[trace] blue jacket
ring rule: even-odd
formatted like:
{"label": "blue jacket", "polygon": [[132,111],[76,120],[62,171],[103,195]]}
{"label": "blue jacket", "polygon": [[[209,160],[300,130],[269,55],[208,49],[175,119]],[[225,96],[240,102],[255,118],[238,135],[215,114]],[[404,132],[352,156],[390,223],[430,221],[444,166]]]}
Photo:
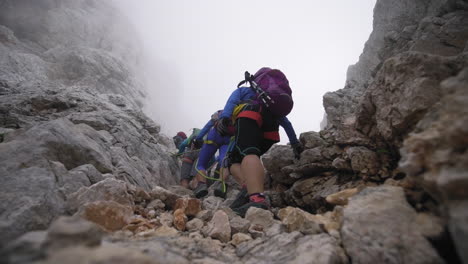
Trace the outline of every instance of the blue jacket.
{"label": "blue jacket", "polygon": [[220,116],[220,118],[230,118],[232,115],[235,107],[242,102],[248,100],[254,100],[256,96],[256,92],[254,91],[249,87],[241,87],[237,89],[230,95],[230,96]]}
{"label": "blue jacket", "polygon": [[[254,100],[258,94],[249,87],[240,87],[232,92],[219,118],[230,118],[232,115],[235,107],[239,104],[245,101],[250,100]],[[287,117],[282,117],[278,119],[280,126],[282,126],[286,133],[288,137],[291,144],[298,143],[298,139],[291,123]]]}

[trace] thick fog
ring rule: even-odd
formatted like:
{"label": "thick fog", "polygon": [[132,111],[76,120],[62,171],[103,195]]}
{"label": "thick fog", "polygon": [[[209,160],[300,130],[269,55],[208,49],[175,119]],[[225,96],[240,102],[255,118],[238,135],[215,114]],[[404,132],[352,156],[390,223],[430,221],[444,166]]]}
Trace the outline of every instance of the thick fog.
{"label": "thick fog", "polygon": [[[245,69],[253,73],[261,67],[266,66],[280,69],[286,74],[293,90],[294,109],[288,117],[292,122],[297,134],[307,131],[318,131],[324,114],[322,99],[324,93],[344,88],[347,66],[356,63],[372,30],[372,12],[376,0],[349,1],[345,0],[333,1],[303,0],[286,1],[274,0],[239,1],[209,0],[156,1],[146,0],[133,1],[123,0],[114,0],[132,22],[141,36],[147,66],[140,70],[145,72],[150,99],[146,112],[162,126],[162,131],[170,136],[181,130],[188,133],[190,128],[203,126],[215,110],[222,109],[228,97],[242,78]],[[287,144],[287,138],[282,131],[282,142]]]}

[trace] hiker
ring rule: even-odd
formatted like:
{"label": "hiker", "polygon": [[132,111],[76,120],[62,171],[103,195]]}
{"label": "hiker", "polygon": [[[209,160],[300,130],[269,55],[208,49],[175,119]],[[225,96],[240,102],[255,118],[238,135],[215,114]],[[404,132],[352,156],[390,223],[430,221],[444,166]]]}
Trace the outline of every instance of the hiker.
{"label": "hiker", "polygon": [[[210,161],[218,150],[219,148],[219,155],[217,159],[218,164],[215,170],[215,174],[220,171],[220,166],[224,158],[231,136],[221,136],[215,128],[214,126],[223,110],[217,110],[211,117],[211,118],[204,127],[195,140],[198,141],[202,141],[202,137],[208,132],[207,138],[202,146],[196,166],[197,173],[196,177],[197,185],[194,191],[195,197],[200,198],[206,196],[208,193],[207,179],[211,179],[207,175],[207,170],[210,166]],[[226,193],[224,186],[220,185],[214,191],[215,195],[224,198]],[[223,181],[227,175],[221,175]]]}
{"label": "hiker", "polygon": [[182,156],[182,163],[180,173],[180,184],[184,187],[188,189],[190,188],[189,184],[191,180],[195,174],[193,165],[198,157],[201,145],[193,140],[197,137],[196,136],[200,133],[200,129],[194,127],[191,135],[187,138],[180,144],[178,154]]}
{"label": "hiker", "polygon": [[[298,140],[291,124],[286,116],[292,110],[293,104],[289,83],[286,77],[281,71],[264,67],[252,76],[249,72],[245,72],[245,80],[238,84],[238,88],[230,96],[217,122],[216,128],[219,134],[223,136],[234,134],[235,138],[232,150],[230,149],[228,156],[228,167],[231,174],[243,184],[243,188],[230,207],[239,215],[244,216],[249,207],[268,209],[269,205],[264,194],[264,168],[259,158],[275,143],[280,141],[278,129],[280,125],[284,128],[288,136],[295,158],[299,160],[303,147]],[[240,87],[245,83],[249,83],[251,87]]]}
{"label": "hiker", "polygon": [[187,139],[187,137],[185,133],[181,131],[180,131],[176,134],[177,135],[173,137],[173,141],[177,149],[179,149],[180,146],[185,139]]}

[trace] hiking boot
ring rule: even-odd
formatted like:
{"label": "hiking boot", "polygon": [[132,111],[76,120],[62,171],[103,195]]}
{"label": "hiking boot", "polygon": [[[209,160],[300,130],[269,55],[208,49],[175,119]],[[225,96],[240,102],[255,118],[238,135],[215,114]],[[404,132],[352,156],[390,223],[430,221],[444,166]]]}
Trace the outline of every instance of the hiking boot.
{"label": "hiking boot", "polygon": [[225,199],[226,197],[227,190],[227,186],[225,185],[226,187],[226,191],[223,191],[223,184],[221,183],[217,185],[214,189],[214,195],[221,198]]}
{"label": "hiking boot", "polygon": [[265,200],[261,202],[249,202],[240,207],[232,209],[238,215],[244,218],[246,213],[247,212],[249,208],[254,207],[263,209],[267,210],[269,209],[269,205],[268,205],[266,200]]}
{"label": "hiking boot", "polygon": [[194,193],[196,198],[201,198],[207,195],[208,193],[208,188],[206,183],[198,183],[197,187],[195,188]]}
{"label": "hiking boot", "polygon": [[248,194],[247,189],[245,186],[244,188],[242,188],[238,194],[235,199],[229,207],[232,209],[234,209],[240,207],[249,202],[249,198]]}

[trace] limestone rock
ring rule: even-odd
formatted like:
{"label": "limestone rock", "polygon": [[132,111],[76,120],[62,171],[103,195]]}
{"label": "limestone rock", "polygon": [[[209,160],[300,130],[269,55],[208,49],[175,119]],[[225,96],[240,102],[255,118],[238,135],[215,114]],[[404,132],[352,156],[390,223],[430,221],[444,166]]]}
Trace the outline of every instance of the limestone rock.
{"label": "limestone rock", "polygon": [[151,264],[159,263],[148,256],[136,250],[133,250],[126,248],[111,246],[106,247],[100,247],[95,249],[91,249],[80,247],[67,248],[54,253],[43,262],[44,264],[63,263],[77,264],[90,263],[100,263],[104,264],[119,263]]}
{"label": "limestone rock", "polygon": [[184,231],[186,227],[186,224],[188,220],[187,216],[184,212],[184,209],[180,208],[174,211],[174,224],[173,222],[174,227],[180,231]]}
{"label": "limestone rock", "polygon": [[232,245],[237,246],[242,243],[248,241],[252,240],[252,237],[250,235],[243,233],[237,233],[232,236],[231,244],[234,244]]}
{"label": "limestone rock", "polygon": [[175,211],[179,209],[182,209],[187,216],[196,216],[201,210],[201,202],[199,199],[193,198],[180,198],[176,200],[176,202],[174,208]]}
{"label": "limestone rock", "polygon": [[231,230],[232,234],[241,233],[247,233],[251,224],[249,220],[246,219],[239,216],[233,218],[228,222],[230,222]]}
{"label": "limestone rock", "polygon": [[265,231],[265,229],[263,225],[257,224],[251,224],[248,230],[249,234],[255,239],[264,237]]}
{"label": "limestone rock", "polygon": [[187,222],[186,227],[188,231],[192,232],[197,231],[201,231],[204,225],[204,222],[201,220],[197,218],[195,218]]}
{"label": "limestone rock", "polygon": [[62,216],[52,223],[47,233],[47,237],[44,243],[44,247],[49,251],[55,251],[61,248],[72,247],[79,245],[91,247],[100,245],[103,234],[102,230],[95,224],[78,217],[68,217]]}
{"label": "limestone rock", "polygon": [[[167,188],[167,190],[173,193],[182,197],[193,197],[194,195],[193,191],[182,186],[178,185],[172,185]],[[172,141],[171,143],[173,144]]]}
{"label": "limestone rock", "polygon": [[223,200],[222,198],[214,196],[209,196],[203,200],[203,209],[208,210],[215,211],[221,208],[221,207]]}
{"label": "limestone rock", "polygon": [[254,240],[243,243],[237,246],[236,253],[244,263],[259,263],[263,264],[270,263],[320,263],[349,263],[344,251],[335,239],[326,234],[310,235],[304,236],[297,232],[279,234],[273,237],[258,238]]}
{"label": "limestone rock", "polygon": [[171,227],[173,224],[174,218],[173,214],[172,214],[168,212],[163,212],[165,213],[160,214],[158,218],[161,224],[166,226]]}
{"label": "limestone rock", "polygon": [[161,226],[162,224],[156,220],[147,220],[146,218],[140,217],[133,217],[126,226],[122,228],[122,230],[127,231],[129,231],[136,234],[143,232],[147,232],[152,230]]}
{"label": "limestone rock", "polygon": [[440,238],[444,232],[444,224],[441,218],[431,214],[427,213],[418,213],[418,214],[415,221],[415,225],[423,236],[429,239],[435,239],[433,240]]}
{"label": "limestone rock", "polygon": [[160,200],[158,199],[156,199],[152,201],[148,204],[147,204],[146,208],[158,210],[161,210],[165,208],[165,204]]}
{"label": "limestone rock", "polygon": [[86,219],[97,224],[106,230],[111,231],[115,231],[121,229],[129,223],[131,218],[133,215],[133,211],[131,207],[117,203],[117,202],[111,200],[109,201],[102,201],[90,202],[81,207],[77,214]]}
{"label": "limestone rock", "polygon": [[134,199],[129,190],[126,183],[122,181],[117,180],[110,178],[108,178],[96,184],[95,184],[90,187],[84,187],[72,194],[67,202],[70,212],[74,212],[86,203],[98,201],[113,201],[122,205],[130,207],[134,206]]}
{"label": "limestone rock", "polygon": [[302,133],[301,134],[299,138],[300,141],[303,145],[305,149],[311,149],[317,147],[323,146],[327,143],[319,136],[321,135],[317,132],[312,131],[308,132]]}
{"label": "limestone rock", "polygon": [[282,222],[286,227],[289,232],[298,231],[304,234],[315,234],[323,232],[322,228],[320,226],[319,222],[314,219],[309,213],[305,212],[300,209],[291,207],[280,209],[278,215]]}
{"label": "limestone rock", "polygon": [[352,196],[356,194],[358,192],[358,188],[353,188],[349,189],[346,189],[341,191],[327,196],[326,199],[327,202],[334,205],[345,205],[348,203],[348,199]]}
{"label": "limestone rock", "polygon": [[231,228],[229,224],[229,220],[227,215],[224,211],[219,210],[214,213],[212,220],[209,222],[207,231],[207,235],[212,238],[220,240],[222,242],[226,243],[230,241],[231,239]]}
{"label": "limestone rock", "polygon": [[346,150],[346,153],[350,160],[353,171],[358,172],[364,175],[376,175],[380,167],[380,162],[378,157],[376,153],[364,147],[351,147]]}
{"label": "limestone rock", "polygon": [[352,169],[351,164],[346,160],[340,157],[336,157],[332,162],[332,166],[338,170],[341,171],[351,171]]}
{"label": "limestone rock", "polygon": [[19,237],[0,250],[0,258],[7,263],[30,263],[34,261],[37,261],[45,257],[45,253],[42,247],[46,239],[47,235],[47,231],[33,231],[25,234]]}
{"label": "limestone rock", "polygon": [[175,228],[169,227],[166,225],[162,225],[162,226],[156,229],[155,232],[156,232],[155,236],[164,237],[172,237],[177,235],[178,233],[178,232]]}
{"label": "limestone rock", "polygon": [[274,220],[272,212],[259,208],[254,207],[250,207],[246,213],[245,218],[247,220],[252,224],[250,225],[258,225],[262,226],[264,230],[265,230],[274,224],[276,220]]}
{"label": "limestone rock", "polygon": [[299,180],[293,184],[293,186],[284,193],[284,200],[287,205],[298,207],[311,212],[318,213],[324,211],[328,211],[327,207],[326,198],[327,196],[342,190],[355,187],[362,183],[360,180],[356,180],[349,176],[343,175],[332,174],[330,175],[326,175]]}
{"label": "limestone rock", "polygon": [[[402,189],[398,187],[388,186],[382,186],[380,187],[368,187],[356,195],[352,197],[347,207],[344,208],[343,223],[341,230],[341,235],[344,247],[352,262],[365,263],[383,262],[390,263],[445,263],[431,245],[416,228],[413,227],[417,215],[413,208],[407,203]],[[406,250],[401,251],[402,248]]]}
{"label": "limestone rock", "polygon": [[468,69],[466,68],[456,76],[443,81],[441,85],[443,96],[439,104],[426,114],[418,124],[415,130],[405,141],[401,150],[402,158],[400,162],[401,169],[416,183],[421,186],[433,197],[439,201],[444,209],[448,211],[448,216],[445,220],[448,224],[450,232],[453,238],[459,254],[464,261],[468,260],[468,249],[463,241],[467,240],[468,232],[466,219],[467,211],[464,207],[468,204],[466,190],[468,183],[467,167],[468,161],[466,153],[461,150],[468,146],[467,137],[467,120],[468,109],[465,101],[468,97],[466,86],[468,82]]}
{"label": "limestone rock", "polygon": [[173,209],[176,203],[177,199],[181,198],[180,196],[165,189],[159,186],[156,186],[151,190],[150,195],[152,199],[158,199],[162,201],[169,209]]}
{"label": "limestone rock", "polygon": [[293,183],[295,180],[290,178],[288,174],[283,172],[282,169],[287,166],[292,165],[294,161],[294,157],[291,146],[279,145],[273,145],[269,151],[262,156],[262,161],[266,170],[267,170],[274,182],[289,184]]}
{"label": "limestone rock", "polygon": [[209,210],[203,210],[198,213],[197,212],[196,218],[200,219],[205,222],[207,222],[211,220],[213,216],[213,211]]}

